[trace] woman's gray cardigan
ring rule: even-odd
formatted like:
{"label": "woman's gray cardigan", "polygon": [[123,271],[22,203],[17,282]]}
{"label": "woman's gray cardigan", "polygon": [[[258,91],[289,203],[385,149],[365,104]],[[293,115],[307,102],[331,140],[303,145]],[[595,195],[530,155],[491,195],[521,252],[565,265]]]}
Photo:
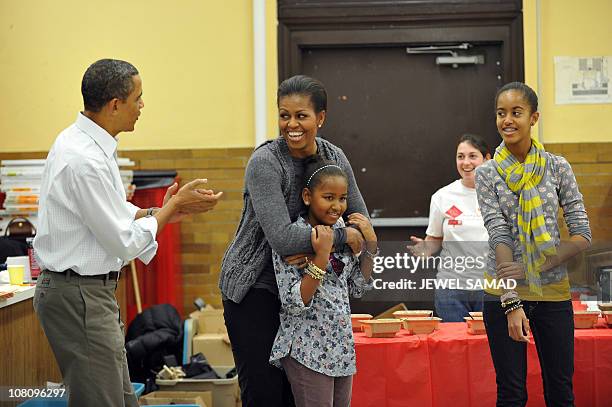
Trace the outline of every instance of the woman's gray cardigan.
{"label": "woman's gray cardigan", "polygon": [[[259,146],[254,152],[246,167],[243,198],[244,204],[240,222],[235,236],[225,253],[222,263],[219,286],[224,297],[238,303],[242,300],[267,265],[271,263],[272,248],[282,256],[301,253],[313,253],[309,231],[294,224],[290,218],[287,206],[292,192],[302,193],[292,188],[295,178],[293,164],[286,141],[280,137]],[[324,139],[317,138],[318,151],[321,156],[338,164],[347,173],[349,184],[348,206],[345,216],[356,211],[368,216],[365,203],[357,186],[353,172],[349,162],[342,150]]]}

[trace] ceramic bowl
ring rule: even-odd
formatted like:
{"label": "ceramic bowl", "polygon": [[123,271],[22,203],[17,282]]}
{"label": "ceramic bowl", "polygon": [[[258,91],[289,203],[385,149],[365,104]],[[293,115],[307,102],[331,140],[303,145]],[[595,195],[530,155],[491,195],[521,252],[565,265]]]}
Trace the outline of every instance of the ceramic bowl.
{"label": "ceramic bowl", "polygon": [[372,319],[370,320],[362,320],[361,323],[364,331],[367,337],[394,337],[401,327],[402,321],[398,319]]}
{"label": "ceramic bowl", "polygon": [[599,315],[599,311],[574,311],[574,324],[576,329],[589,329],[593,327],[597,322]]}
{"label": "ceramic bowl", "polygon": [[360,332],[364,329],[362,329],[362,325],[360,321],[365,320],[370,320],[374,317],[373,316],[369,314],[351,314],[351,316],[352,328],[353,332]]}
{"label": "ceramic bowl", "polygon": [[411,331],[415,334],[428,334],[432,332],[438,328],[441,318],[435,317],[412,317],[408,318],[402,318],[404,329]]}

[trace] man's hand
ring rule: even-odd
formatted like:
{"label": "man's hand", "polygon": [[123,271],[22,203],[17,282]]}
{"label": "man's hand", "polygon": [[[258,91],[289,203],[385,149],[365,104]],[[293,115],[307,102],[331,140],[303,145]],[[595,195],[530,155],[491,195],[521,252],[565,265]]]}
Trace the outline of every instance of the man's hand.
{"label": "man's hand", "polygon": [[189,214],[203,213],[213,209],[221,197],[223,193],[219,192],[215,194],[213,190],[198,188],[201,184],[208,182],[206,179],[196,179],[183,186],[182,188],[178,189],[178,184],[176,183],[169,187],[164,198],[164,206],[171,202],[176,206],[176,210],[170,222],[175,222],[180,220]]}

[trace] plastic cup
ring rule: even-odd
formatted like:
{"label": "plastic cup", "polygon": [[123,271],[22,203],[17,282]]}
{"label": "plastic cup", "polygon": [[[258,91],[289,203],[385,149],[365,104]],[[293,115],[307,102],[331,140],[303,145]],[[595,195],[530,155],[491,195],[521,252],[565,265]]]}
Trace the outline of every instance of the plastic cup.
{"label": "plastic cup", "polygon": [[10,265],[6,268],[8,269],[10,284],[15,285],[19,285],[23,284],[24,280],[24,277],[25,269],[23,265]]}
{"label": "plastic cup", "polygon": [[30,261],[28,256],[19,256],[17,257],[7,257],[6,261],[7,267],[13,265],[24,265],[24,276],[23,281],[28,284],[31,280]]}

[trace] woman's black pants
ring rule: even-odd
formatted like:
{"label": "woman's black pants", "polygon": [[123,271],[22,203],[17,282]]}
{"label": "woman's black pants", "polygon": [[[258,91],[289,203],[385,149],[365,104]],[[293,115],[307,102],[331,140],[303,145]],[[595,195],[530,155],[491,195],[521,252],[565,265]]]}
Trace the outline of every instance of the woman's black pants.
{"label": "woman's black pants", "polygon": [[230,300],[224,300],[224,316],[231,344],[238,375],[243,407],[291,407],[295,405],[290,385],[284,371],[271,365],[269,361],[271,350],[279,325],[279,319],[280,301],[277,296],[265,289],[251,288],[242,301],[238,304]]}

